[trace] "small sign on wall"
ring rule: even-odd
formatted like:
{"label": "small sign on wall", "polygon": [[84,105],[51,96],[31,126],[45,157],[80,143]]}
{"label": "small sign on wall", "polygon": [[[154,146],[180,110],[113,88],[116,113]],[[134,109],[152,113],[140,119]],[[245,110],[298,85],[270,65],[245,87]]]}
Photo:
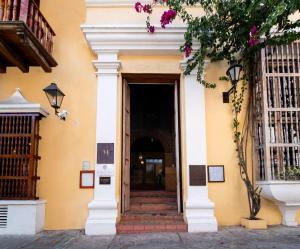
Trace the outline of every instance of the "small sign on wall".
{"label": "small sign on wall", "polygon": [[99,185],[110,185],[111,183],[111,177],[99,177]]}
{"label": "small sign on wall", "polygon": [[189,174],[190,186],[206,186],[206,166],[204,165],[190,165],[189,168]]}
{"label": "small sign on wall", "polygon": [[80,172],[80,188],[83,189],[90,189],[94,188],[95,182],[95,171],[93,170],[83,170],[81,171]]}
{"label": "small sign on wall", "polygon": [[82,170],[86,171],[90,170],[90,161],[86,160],[85,160],[83,161],[82,162]]}
{"label": "small sign on wall", "polygon": [[225,178],[224,167],[223,165],[210,165],[212,166],[208,166],[208,181],[211,182],[225,182]]}
{"label": "small sign on wall", "polygon": [[97,165],[96,168],[96,176],[100,177],[100,176],[102,177],[103,176],[107,177],[114,176],[114,167],[113,165],[105,164],[103,165]]}
{"label": "small sign on wall", "polygon": [[98,143],[97,146],[97,164],[114,164],[114,143]]}

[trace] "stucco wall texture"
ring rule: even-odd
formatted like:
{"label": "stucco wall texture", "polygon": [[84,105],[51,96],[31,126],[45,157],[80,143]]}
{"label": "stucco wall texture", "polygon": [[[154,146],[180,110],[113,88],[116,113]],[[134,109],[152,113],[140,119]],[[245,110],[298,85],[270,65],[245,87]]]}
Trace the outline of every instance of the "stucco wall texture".
{"label": "stucco wall texture", "polygon": [[[96,74],[91,62],[95,57],[90,50],[79,26],[86,23],[106,25],[127,24],[145,25],[145,17],[134,12],[133,8],[93,8],[87,9],[83,0],[42,0],[41,5],[41,10],[56,33],[53,54],[59,65],[50,73],[44,73],[41,68],[31,68],[29,73],[25,74],[16,68],[9,68],[6,74],[0,74],[0,100],[8,97],[14,92],[15,88],[20,88],[25,97],[32,102],[40,103],[47,108],[51,115],[42,121],[40,133],[42,137],[39,150],[41,158],[38,171],[41,179],[38,183],[38,197],[47,200],[46,211],[46,229],[50,230],[69,229],[80,229],[84,227],[88,212],[88,203],[93,199],[93,190],[79,190],[79,175],[82,160],[89,160],[94,168],[96,153],[95,149],[96,123]],[[213,90],[206,89],[206,106],[207,148],[208,164],[220,164],[225,165],[225,183],[209,183],[209,197],[215,204],[215,212],[219,225],[223,226],[240,225],[240,217],[247,217],[248,211],[245,188],[240,178],[232,136],[232,115],[230,105],[222,103],[222,92],[229,90],[229,85],[218,80],[219,76],[224,75],[227,67],[227,62],[209,64],[206,75],[207,80],[218,82],[217,88]],[[122,64],[122,73],[180,73],[179,65],[182,56],[163,56],[159,55],[143,56],[123,55],[119,57]],[[61,121],[54,115],[42,90],[52,82],[56,82],[66,95],[62,108],[67,110],[70,114],[65,122]],[[270,225],[280,224],[281,216],[277,207],[271,201],[263,200],[262,209],[258,216],[267,220]],[[117,149],[117,189],[116,198],[120,199],[120,149]],[[153,23],[158,23],[159,13],[163,10],[159,8],[153,19]],[[192,13],[201,14],[201,10],[193,9]],[[297,218],[300,224],[300,211]],[[119,137],[121,131],[119,123]]]}

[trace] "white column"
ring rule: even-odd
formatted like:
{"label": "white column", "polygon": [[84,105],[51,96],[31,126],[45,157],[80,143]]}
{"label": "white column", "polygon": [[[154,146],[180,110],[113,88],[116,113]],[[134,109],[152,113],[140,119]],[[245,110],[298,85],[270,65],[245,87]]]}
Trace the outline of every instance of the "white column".
{"label": "white column", "polygon": [[[117,210],[118,204],[116,200],[116,182],[115,178],[116,174],[116,141],[117,133],[118,93],[118,72],[120,65],[117,52],[98,52],[98,60],[94,62],[94,64],[97,70],[97,108],[96,131],[96,144],[101,143],[114,143],[114,164],[96,164],[95,169],[95,182],[94,199],[88,204],[89,211],[89,215],[86,223],[85,232],[88,235],[95,235],[116,234],[116,226]],[[111,177],[110,185],[101,185],[99,182],[99,176]]]}
{"label": "white column", "polygon": [[[217,221],[214,215],[214,204],[209,200],[208,196],[207,177],[206,178],[206,186],[190,186],[189,165],[207,165],[206,134],[206,122],[205,99],[205,87],[196,80],[196,71],[190,73],[190,75],[184,76],[184,94],[185,126],[186,142],[185,140],[186,148],[186,164],[187,166],[186,171],[187,179],[186,183],[187,195],[187,199],[185,205],[185,214],[188,225],[188,232],[210,232],[217,231]],[[180,64],[183,71],[186,69],[186,63],[184,62]]]}

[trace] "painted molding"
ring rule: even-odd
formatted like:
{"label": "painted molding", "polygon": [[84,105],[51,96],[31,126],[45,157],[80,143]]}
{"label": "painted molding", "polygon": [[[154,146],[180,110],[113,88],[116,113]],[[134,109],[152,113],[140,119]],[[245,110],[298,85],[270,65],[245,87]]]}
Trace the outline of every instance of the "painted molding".
{"label": "painted molding", "polygon": [[45,200],[0,200],[0,204],[1,206],[6,205],[19,205],[19,206],[34,205],[45,204],[48,202]]}
{"label": "painted molding", "polygon": [[7,221],[6,225],[0,228],[0,235],[34,235],[44,230],[45,216],[45,210],[46,200],[35,200],[37,201],[29,200],[0,200],[0,206],[2,209],[5,208],[7,209]]}
{"label": "painted molding", "polygon": [[94,66],[97,70],[97,74],[99,74],[104,75],[102,74],[109,75],[116,75],[118,74],[121,67],[121,63],[120,61],[112,62],[102,62],[98,60],[94,60],[93,63]]}
{"label": "painted molding", "polygon": [[[184,34],[186,30],[186,27],[182,25],[172,25],[165,29],[158,27],[154,34],[149,34],[146,30],[145,25],[115,26],[108,26],[84,24],[81,28],[91,49],[96,54],[114,50],[118,51],[121,54],[172,54],[182,54],[179,47],[184,44]],[[196,43],[193,49],[197,49],[198,45]]]}
{"label": "painted molding", "polygon": [[[117,137],[117,115],[119,106],[118,105],[118,71],[120,68],[117,51],[110,50],[103,53],[98,53],[98,60],[93,62],[97,70],[97,96],[96,131],[96,147],[98,143],[114,143],[114,151],[116,151]],[[116,191],[116,153],[114,153],[114,163],[110,164],[96,164],[95,169],[95,180],[94,199],[88,204],[89,214],[85,228],[85,233],[88,235],[100,235],[115,234],[118,211],[118,202],[115,195]],[[111,180],[110,185],[104,185],[100,184],[99,180],[104,165],[109,166],[112,170],[110,174]]]}
{"label": "painted molding", "polygon": [[257,181],[257,185],[262,188],[262,196],[274,202],[279,208],[281,212],[282,216],[282,224],[288,226],[297,226],[298,224],[296,220],[296,214],[299,209],[300,211],[300,194],[299,196],[300,181]]}
{"label": "painted molding", "polygon": [[[206,74],[206,70],[208,66],[211,62],[211,60],[209,59],[205,59],[204,64],[204,72],[202,76],[202,79],[204,79]],[[185,59],[185,60],[181,62],[179,66],[182,71],[184,72],[186,70],[187,66],[187,59]],[[196,75],[197,73],[197,68],[195,68],[195,69],[191,71],[190,75]]]}
{"label": "painted molding", "polygon": [[42,105],[37,103],[33,103],[29,101],[22,95],[21,91],[18,87],[15,92],[8,98],[2,101],[0,101],[0,113],[39,113],[45,117],[49,115],[48,111]]}
{"label": "painted molding", "polygon": [[[109,8],[114,7],[130,7],[134,6],[134,5],[136,1],[134,0],[86,0],[85,3],[86,3],[86,7],[105,7]],[[153,1],[151,0],[144,0],[141,2],[146,3],[150,3]]]}
{"label": "painted molding", "polygon": [[[214,204],[208,197],[207,178],[206,181],[206,186],[191,186],[189,180],[189,165],[207,165],[206,125],[205,121],[206,117],[205,110],[205,87],[197,81],[196,70],[195,70],[189,75],[184,75],[183,80],[184,103],[185,115],[184,121],[185,123],[185,141],[184,141],[186,148],[186,173],[187,179],[185,187],[187,191],[187,199],[185,205],[185,215],[188,225],[188,232],[214,232],[218,230],[218,226],[216,218],[214,215]],[[180,65],[182,70],[186,70],[186,59]]]}

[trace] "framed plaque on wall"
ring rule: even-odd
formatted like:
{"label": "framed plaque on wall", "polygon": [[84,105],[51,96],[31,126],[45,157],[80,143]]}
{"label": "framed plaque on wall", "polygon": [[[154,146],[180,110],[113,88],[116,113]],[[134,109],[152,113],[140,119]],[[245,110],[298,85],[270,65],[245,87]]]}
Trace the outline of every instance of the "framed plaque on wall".
{"label": "framed plaque on wall", "polygon": [[83,189],[90,189],[94,188],[95,182],[95,171],[93,170],[81,170],[80,173],[80,188]]}
{"label": "framed plaque on wall", "polygon": [[210,165],[212,166],[208,166],[208,182],[225,182],[225,176],[224,169],[224,165]]}
{"label": "framed plaque on wall", "polygon": [[206,186],[206,166],[204,165],[190,165],[189,168],[189,180],[190,186]]}

